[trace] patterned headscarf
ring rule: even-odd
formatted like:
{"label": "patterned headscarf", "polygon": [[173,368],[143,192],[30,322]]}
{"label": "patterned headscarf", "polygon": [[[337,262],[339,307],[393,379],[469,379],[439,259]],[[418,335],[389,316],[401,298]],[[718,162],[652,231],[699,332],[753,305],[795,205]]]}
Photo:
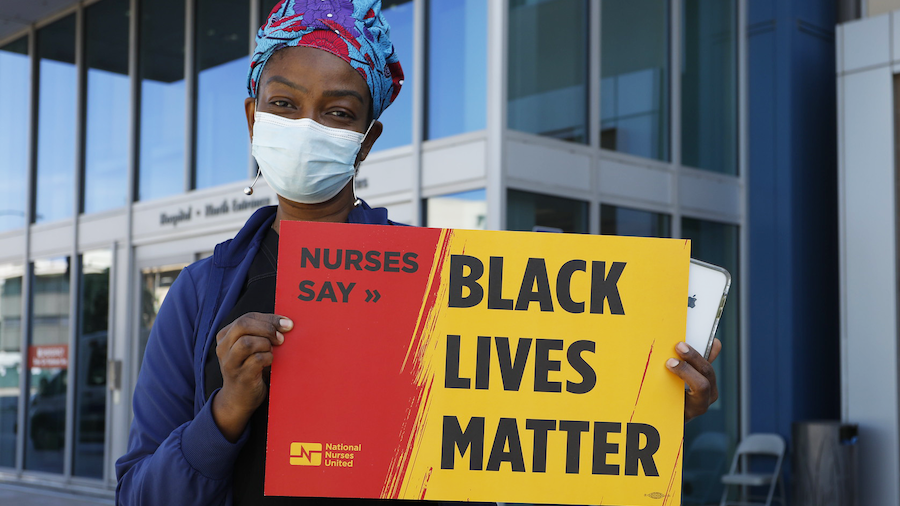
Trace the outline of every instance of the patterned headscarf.
{"label": "patterned headscarf", "polygon": [[381,13],[381,0],[281,0],[274,8],[263,26],[259,29],[256,40],[258,46],[252,57],[248,79],[248,89],[251,97],[256,97],[261,74],[266,63],[275,51],[286,47],[303,46],[325,50],[341,58],[359,72],[366,81],[372,98],[373,118],[377,119],[396,97],[403,82],[403,72],[390,38],[390,27]]}

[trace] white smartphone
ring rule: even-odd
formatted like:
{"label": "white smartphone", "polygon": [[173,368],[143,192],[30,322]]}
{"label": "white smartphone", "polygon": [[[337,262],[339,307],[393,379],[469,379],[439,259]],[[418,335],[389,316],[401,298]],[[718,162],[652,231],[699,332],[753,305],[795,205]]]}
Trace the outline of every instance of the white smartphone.
{"label": "white smartphone", "polygon": [[690,261],[689,276],[686,335],[685,342],[708,359],[719,322],[731,284],[731,274],[724,268],[693,259]]}

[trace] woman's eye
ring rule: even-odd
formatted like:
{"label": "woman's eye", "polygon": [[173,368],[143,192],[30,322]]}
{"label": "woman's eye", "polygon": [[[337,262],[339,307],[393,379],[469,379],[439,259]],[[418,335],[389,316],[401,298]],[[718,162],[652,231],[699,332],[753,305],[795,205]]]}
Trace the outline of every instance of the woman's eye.
{"label": "woman's eye", "polygon": [[351,118],[351,115],[344,111],[336,110],[337,111],[332,111],[327,114],[332,115],[341,118]]}
{"label": "woman's eye", "polygon": [[275,100],[270,103],[276,107],[288,107],[289,103],[287,101],[281,100]]}

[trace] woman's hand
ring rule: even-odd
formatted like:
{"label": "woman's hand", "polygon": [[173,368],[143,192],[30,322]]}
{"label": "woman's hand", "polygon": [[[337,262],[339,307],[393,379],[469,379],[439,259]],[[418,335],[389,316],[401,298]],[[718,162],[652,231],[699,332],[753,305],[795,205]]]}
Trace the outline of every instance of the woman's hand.
{"label": "woman's hand", "polygon": [[274,314],[248,313],[237,318],[234,322],[220,330],[216,336],[217,342],[216,352],[223,377],[223,386],[213,400],[212,410],[213,418],[224,436],[231,442],[236,442],[246,427],[252,414],[265,399],[267,387],[263,380],[263,369],[272,365],[273,347],[284,343],[284,333],[293,328],[293,323],[288,319]]}
{"label": "woman's hand", "polygon": [[688,387],[685,396],[684,416],[686,421],[705,413],[710,405],[718,399],[718,392],[715,372],[711,364],[715,359],[721,350],[722,344],[720,340],[715,337],[708,361],[704,357],[687,344],[682,342],[676,345],[676,351],[682,360],[671,358],[666,362],[667,368],[682,379]]}

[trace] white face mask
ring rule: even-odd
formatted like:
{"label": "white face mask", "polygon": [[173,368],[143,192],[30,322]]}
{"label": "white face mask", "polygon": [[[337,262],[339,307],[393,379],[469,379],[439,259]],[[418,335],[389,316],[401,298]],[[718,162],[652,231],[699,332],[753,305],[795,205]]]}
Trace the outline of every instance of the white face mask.
{"label": "white face mask", "polygon": [[368,133],[363,134],[349,130],[327,127],[307,118],[297,120],[256,111],[253,129],[252,152],[268,184],[280,196],[299,203],[312,204],[324,202],[336,196],[355,174],[355,162],[363,141]]}

